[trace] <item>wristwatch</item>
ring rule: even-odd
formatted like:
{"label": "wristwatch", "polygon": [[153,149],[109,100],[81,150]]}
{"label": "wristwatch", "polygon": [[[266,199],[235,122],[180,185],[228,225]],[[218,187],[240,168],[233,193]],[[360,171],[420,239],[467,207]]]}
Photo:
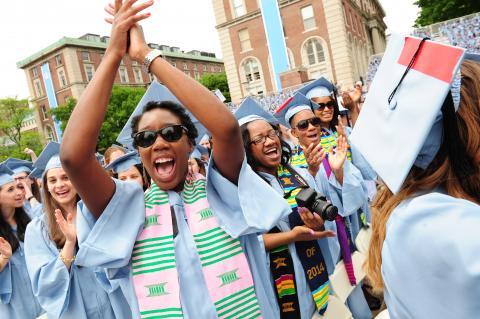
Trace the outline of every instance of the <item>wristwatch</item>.
{"label": "wristwatch", "polygon": [[154,49],[148,53],[145,57],[143,62],[143,66],[144,70],[148,73],[150,73],[150,66],[154,59],[155,59],[160,56],[162,56],[162,51],[157,49]]}

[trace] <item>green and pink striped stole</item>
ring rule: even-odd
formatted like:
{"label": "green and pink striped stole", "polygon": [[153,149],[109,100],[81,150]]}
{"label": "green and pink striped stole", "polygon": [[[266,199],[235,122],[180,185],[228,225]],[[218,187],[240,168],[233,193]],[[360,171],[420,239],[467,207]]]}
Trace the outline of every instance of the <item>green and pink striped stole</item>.
{"label": "green and pink striped stole", "polygon": [[[253,280],[246,257],[239,240],[231,237],[219,226],[214,213],[209,206],[206,194],[206,179],[201,175],[197,175],[194,179],[186,181],[182,195],[186,217],[194,239],[207,287],[219,318],[261,318],[261,312],[255,292]],[[172,216],[167,192],[160,189],[154,182],[152,186],[145,194],[145,204],[146,208],[144,228],[138,237],[134,247],[132,257],[133,279],[136,294],[142,319],[171,318],[183,318],[183,314],[180,299],[180,289],[176,265],[173,232]],[[197,284],[192,281],[191,285]]]}

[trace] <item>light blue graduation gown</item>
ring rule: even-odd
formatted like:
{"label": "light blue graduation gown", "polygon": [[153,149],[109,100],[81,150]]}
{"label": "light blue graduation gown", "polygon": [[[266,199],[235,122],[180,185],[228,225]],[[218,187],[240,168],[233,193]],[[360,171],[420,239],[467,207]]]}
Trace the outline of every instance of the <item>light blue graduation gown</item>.
{"label": "light blue graduation gown", "polygon": [[480,256],[478,250],[480,222],[480,206],[469,201],[455,198],[439,192],[434,192],[403,201],[392,213],[387,223],[386,236],[382,251],[382,274],[385,285],[385,299],[391,319],[417,319],[444,318],[467,319],[480,317]]}
{"label": "light blue graduation gown", "polygon": [[18,248],[15,252],[14,252],[4,270],[0,272],[0,318],[18,319],[31,318],[35,318],[44,312],[40,306],[32,291],[32,286],[29,279],[25,258],[23,241]]}
{"label": "light blue graduation gown", "polygon": [[25,252],[28,270],[34,294],[42,307],[46,310],[49,318],[95,319],[122,318],[130,318],[130,310],[120,289],[107,293],[97,281],[94,269],[89,267],[80,267],[75,261],[69,271],[59,257],[59,251],[54,242],[49,239],[48,228],[45,215],[32,220],[27,228],[25,236]]}
{"label": "light blue graduation gown", "polygon": [[[295,243],[289,243],[288,247],[292,260],[295,273],[295,281],[299,304],[300,309],[301,319],[311,319],[316,310],[316,306],[313,299],[312,294],[307,282],[305,272],[296,252]],[[335,267],[336,261],[334,262],[329,246],[328,241],[332,241],[332,245],[338,245],[338,241],[336,237],[326,238],[317,241],[319,245],[326,264],[328,274],[333,273]],[[318,193],[323,194],[316,184],[313,177],[304,169],[298,167],[294,169],[303,177],[310,187],[314,188]],[[260,172],[261,175],[268,180],[273,189],[283,196],[284,192],[281,186],[276,178],[269,174]],[[288,216],[281,219],[276,226],[283,232],[287,232],[291,230],[289,223]],[[331,230],[333,222],[325,221],[325,229],[330,228]],[[268,267],[270,270],[270,262],[267,251],[267,257]],[[274,287],[274,281],[271,276],[272,284]]]}
{"label": "light blue graduation gown", "polygon": [[[264,247],[258,239],[258,233],[270,230],[281,217],[289,213],[290,209],[284,200],[270,186],[251,170],[244,159],[237,186],[228,181],[215,169],[213,159],[209,164],[207,183],[207,198],[221,227],[233,237],[239,237],[242,246],[247,257],[254,281],[256,294],[262,311],[263,318],[271,319],[280,317],[276,302],[275,293],[271,285]],[[130,182],[122,182],[115,180],[117,190],[99,219],[95,221],[87,208],[83,207],[81,213],[77,215],[80,249],[77,260],[81,265],[104,267],[110,283],[103,284],[119,285],[124,292],[132,309],[135,318],[139,318],[138,306],[132,282],[131,256],[134,243],[143,226],[145,217],[144,196],[141,188]],[[178,230],[175,240],[175,254],[180,287],[180,296],[184,318],[217,318],[214,305],[209,296],[193,238],[186,221],[182,200],[177,192],[168,191],[170,204],[174,209]]]}

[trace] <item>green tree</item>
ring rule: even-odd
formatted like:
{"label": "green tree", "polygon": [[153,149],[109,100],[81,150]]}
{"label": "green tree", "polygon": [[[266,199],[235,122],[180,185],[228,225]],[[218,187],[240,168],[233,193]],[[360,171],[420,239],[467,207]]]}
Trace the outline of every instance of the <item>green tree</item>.
{"label": "green tree", "polygon": [[476,0],[418,0],[414,3],[421,9],[420,13],[415,22],[415,26],[424,26],[443,21],[459,17],[480,11],[480,1]]}
{"label": "green tree", "polygon": [[[104,150],[114,143],[118,135],[126,123],[128,119],[141,99],[145,92],[145,88],[138,88],[115,86],[113,88],[105,118],[101,128],[99,139],[97,144],[98,150]],[[77,102],[75,99],[71,98],[65,104],[51,110],[52,113],[57,120],[61,121],[61,129],[64,130],[71,114]]]}
{"label": "green tree", "polygon": [[224,102],[230,102],[231,100],[226,73],[222,72],[224,73],[209,73],[205,74],[200,78],[199,82],[209,89],[214,90],[219,89],[227,100]]}
{"label": "green tree", "polygon": [[31,159],[23,152],[26,147],[30,148],[36,152],[40,151],[42,147],[39,134],[35,131],[21,131],[26,119],[32,116],[33,110],[29,108],[28,100],[24,99],[20,100],[16,98],[8,98],[4,99],[0,99],[0,135],[2,136],[1,141],[0,160],[3,160],[9,157],[14,157],[22,159]]}

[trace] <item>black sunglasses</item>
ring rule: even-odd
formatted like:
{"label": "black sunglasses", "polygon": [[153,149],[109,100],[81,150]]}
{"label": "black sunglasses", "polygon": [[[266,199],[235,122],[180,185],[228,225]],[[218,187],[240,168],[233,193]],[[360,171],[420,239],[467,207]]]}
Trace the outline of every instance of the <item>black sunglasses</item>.
{"label": "black sunglasses", "polygon": [[159,134],[166,142],[175,142],[179,140],[183,135],[183,131],[188,132],[188,130],[185,126],[181,125],[170,125],[155,131],[148,130],[139,132],[132,135],[134,142],[134,146],[139,146],[145,148],[149,147],[154,144]]}
{"label": "black sunglasses", "polygon": [[324,103],[317,103],[318,107],[317,109],[318,109],[322,111],[327,107],[330,108],[334,108],[335,104],[336,103],[332,100],[328,101],[330,102]]}
{"label": "black sunglasses", "polygon": [[313,125],[315,127],[319,127],[321,123],[320,118],[316,117],[312,117],[312,118],[304,120],[299,121],[296,126],[297,129],[302,130],[306,130],[309,126],[309,124]]}

